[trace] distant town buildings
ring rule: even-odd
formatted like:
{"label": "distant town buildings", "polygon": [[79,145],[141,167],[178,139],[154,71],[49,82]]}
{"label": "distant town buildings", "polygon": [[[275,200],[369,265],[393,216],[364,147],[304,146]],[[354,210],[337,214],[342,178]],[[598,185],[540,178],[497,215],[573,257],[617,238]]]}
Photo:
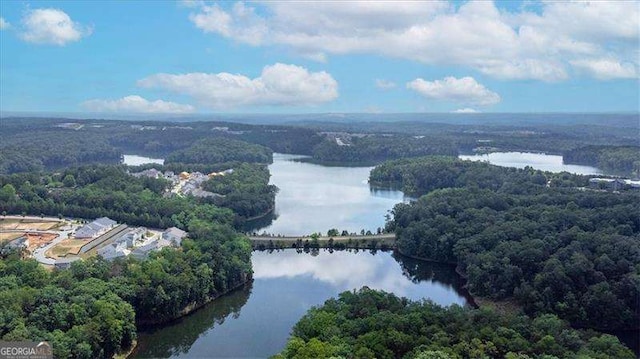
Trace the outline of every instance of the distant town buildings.
{"label": "distant town buildings", "polygon": [[636,181],[628,179],[616,178],[590,178],[589,181],[589,187],[593,189],[599,189],[613,191],[628,190],[626,189],[635,190],[640,190],[640,181]]}
{"label": "distant town buildings", "polygon": [[135,177],[163,178],[170,181],[172,183],[172,187],[168,194],[181,195],[183,196],[188,195],[201,198],[218,197],[224,197],[222,195],[201,189],[204,182],[211,178],[228,175],[233,173],[234,169],[229,169],[219,172],[213,172],[209,174],[204,174],[200,172],[182,172],[176,175],[173,171],[167,171],[163,173],[153,168],[143,171],[130,174]]}
{"label": "distant town buildings", "polygon": [[74,236],[78,239],[88,239],[93,238],[105,233],[110,229],[114,227],[118,223],[112,220],[107,217],[103,217],[97,219],[92,222],[88,223],[77,230]]}
{"label": "distant town buildings", "polygon": [[241,135],[245,133],[245,131],[237,130],[230,130],[229,127],[223,126],[217,126],[212,128],[212,131],[222,132],[228,134],[237,135]]}
{"label": "distant town buildings", "polygon": [[61,123],[54,126],[56,127],[65,129],[78,130],[79,130],[84,127],[84,124],[68,122],[66,123]]}

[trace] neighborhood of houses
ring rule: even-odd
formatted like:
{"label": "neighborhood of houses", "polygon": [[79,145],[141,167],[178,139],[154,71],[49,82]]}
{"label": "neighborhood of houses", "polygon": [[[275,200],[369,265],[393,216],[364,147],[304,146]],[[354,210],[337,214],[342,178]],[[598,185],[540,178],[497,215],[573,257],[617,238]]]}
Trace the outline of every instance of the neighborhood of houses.
{"label": "neighborhood of houses", "polygon": [[75,261],[98,255],[109,261],[130,256],[139,259],[146,259],[150,253],[167,247],[174,248],[179,248],[183,239],[188,236],[186,232],[175,227],[169,228],[163,231],[141,227],[130,227],[105,217],[86,223],[80,220],[11,216],[6,216],[0,220],[0,238],[7,243],[2,247],[2,251],[21,250],[24,257],[33,257],[41,263],[59,268],[67,268]]}
{"label": "neighborhood of houses", "polygon": [[222,197],[222,195],[202,189],[202,184],[209,179],[219,176],[224,176],[233,173],[234,169],[228,169],[224,171],[205,174],[198,172],[183,172],[176,174],[172,171],[168,171],[162,172],[153,168],[142,171],[130,175],[137,177],[162,178],[170,181],[172,185],[170,190],[165,194],[168,196],[172,195],[185,196],[189,195],[202,198],[215,197]]}

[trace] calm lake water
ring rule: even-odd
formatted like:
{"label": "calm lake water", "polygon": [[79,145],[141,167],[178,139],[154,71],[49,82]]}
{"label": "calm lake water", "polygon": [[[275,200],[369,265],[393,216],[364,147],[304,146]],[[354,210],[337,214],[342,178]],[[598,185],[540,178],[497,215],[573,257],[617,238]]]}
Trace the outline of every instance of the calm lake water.
{"label": "calm lake water", "polygon": [[[157,328],[151,332],[141,333],[138,347],[134,357],[184,357],[265,358],[282,350],[295,323],[313,306],[319,305],[343,291],[358,289],[364,286],[388,291],[416,300],[427,298],[444,305],[467,303],[462,280],[451,266],[417,261],[385,252],[366,252],[338,251],[331,253],[324,250],[308,253],[287,250],[272,252],[253,252],[252,259],[254,274],[253,283],[211,303],[200,310],[170,325]],[[370,189],[367,180],[371,167],[330,167],[294,161],[302,156],[274,154],[274,162],[270,167],[272,182],[281,189],[276,198],[275,216],[264,218],[254,223],[255,227],[270,233],[287,235],[308,234],[319,231],[324,232],[333,227],[350,231],[371,230],[384,226],[385,216],[395,204],[405,199],[401,191]]]}
{"label": "calm lake water", "polygon": [[401,191],[382,189],[371,189],[368,183],[369,172],[373,167],[331,167],[296,161],[304,156],[281,154],[274,154],[274,163],[268,167],[271,173],[271,183],[276,185],[279,189],[277,196],[274,216],[251,222],[248,229],[272,234],[293,235],[303,235],[319,232],[325,233],[332,228],[354,232],[359,232],[363,229],[375,232],[378,227],[384,227],[385,216],[394,205],[406,199]]}
{"label": "calm lake water", "polygon": [[478,161],[487,161],[492,164],[505,167],[511,167],[522,168],[529,166],[536,169],[553,172],[562,172],[564,171],[572,173],[585,175],[598,174],[603,174],[598,168],[588,166],[564,164],[562,156],[537,153],[513,152],[495,152],[487,154],[459,155],[459,159]]}
{"label": "calm lake water", "polygon": [[458,304],[463,306],[467,303],[462,281],[451,266],[414,260],[387,252],[378,252],[374,255],[367,251],[354,252],[342,251],[331,253],[324,250],[311,254],[297,253],[294,249],[275,252],[254,252],[252,258],[255,280],[251,285],[218,299],[190,315],[172,324],[140,335],[135,358],[157,357],[186,358],[265,358],[282,350],[294,325],[309,309],[342,292],[366,286],[387,291],[416,300],[428,298],[442,305]]}
{"label": "calm lake water", "polygon": [[156,159],[143,156],[135,155],[125,155],[127,154],[123,155],[123,164],[132,166],[136,166],[144,164],[164,164],[164,159]]}

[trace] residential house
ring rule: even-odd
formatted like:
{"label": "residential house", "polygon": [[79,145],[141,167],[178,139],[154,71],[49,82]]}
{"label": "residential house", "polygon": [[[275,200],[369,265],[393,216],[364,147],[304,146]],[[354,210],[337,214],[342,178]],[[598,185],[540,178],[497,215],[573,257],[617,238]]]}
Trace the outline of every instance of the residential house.
{"label": "residential house", "polygon": [[98,249],[97,254],[101,256],[106,260],[110,261],[119,258],[126,257],[127,255],[126,247],[123,245],[124,243],[113,243]]}
{"label": "residential house", "polygon": [[163,232],[162,237],[165,240],[169,241],[172,245],[176,247],[180,247],[182,239],[186,237],[188,233],[175,227],[171,227],[169,228]]}
{"label": "residential house", "polygon": [[102,217],[97,219],[92,222],[88,223],[76,231],[75,238],[82,239],[88,239],[93,238],[105,233],[112,228],[118,223],[112,220],[107,217]]}

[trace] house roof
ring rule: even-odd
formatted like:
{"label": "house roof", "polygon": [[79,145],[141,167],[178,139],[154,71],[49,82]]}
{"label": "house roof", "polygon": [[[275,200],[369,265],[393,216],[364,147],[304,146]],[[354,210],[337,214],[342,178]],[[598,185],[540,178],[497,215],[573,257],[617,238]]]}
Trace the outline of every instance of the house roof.
{"label": "house roof", "polygon": [[76,231],[75,237],[79,238],[88,237],[92,237],[102,230],[115,226],[117,222],[112,220],[107,217],[101,217],[85,225]]}
{"label": "house roof", "polygon": [[174,236],[172,237],[182,238],[186,237],[187,234],[188,233],[176,227],[170,227],[164,231],[164,234],[168,236]]}

